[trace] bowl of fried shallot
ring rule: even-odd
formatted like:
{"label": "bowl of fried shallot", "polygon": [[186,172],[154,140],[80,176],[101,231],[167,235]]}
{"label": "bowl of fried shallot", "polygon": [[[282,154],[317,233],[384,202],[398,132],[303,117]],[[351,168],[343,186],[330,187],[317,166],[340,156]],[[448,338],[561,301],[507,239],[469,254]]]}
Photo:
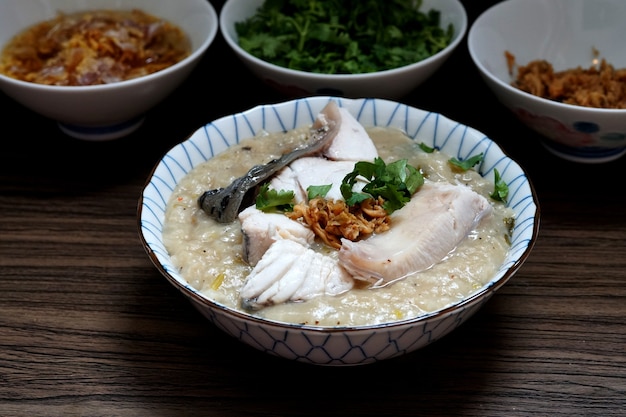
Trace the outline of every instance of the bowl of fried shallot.
{"label": "bowl of fried shallot", "polygon": [[0,2],[0,90],[20,105],[57,123],[62,132],[73,138],[91,141],[106,141],[124,137],[139,129],[150,111],[154,107],[184,82],[211,45],[218,31],[218,16],[211,3],[205,0],[182,0],[174,2],[158,2],[147,0],[49,0],[42,2]]}
{"label": "bowl of fried shallot", "polygon": [[623,52],[623,40],[626,36],[626,28],[621,17],[626,13],[626,2],[618,0],[507,0],[494,5],[475,20],[468,33],[468,48],[472,59],[483,80],[502,104],[512,111],[521,122],[541,135],[542,143],[551,153],[570,161],[589,164],[609,162],[618,159],[626,153],[626,56]]}

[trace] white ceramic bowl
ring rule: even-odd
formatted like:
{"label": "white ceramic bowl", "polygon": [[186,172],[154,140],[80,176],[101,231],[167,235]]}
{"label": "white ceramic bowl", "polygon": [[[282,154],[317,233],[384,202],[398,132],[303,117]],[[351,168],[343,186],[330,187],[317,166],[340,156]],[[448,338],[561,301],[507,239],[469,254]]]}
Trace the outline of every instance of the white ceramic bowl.
{"label": "white ceramic bowl", "polygon": [[467,30],[467,16],[464,8],[459,0],[424,0],[420,9],[424,12],[433,9],[441,11],[441,25],[446,28],[450,23],[454,25],[454,38],[446,48],[434,55],[419,62],[395,69],[363,74],[320,74],[289,69],[269,63],[254,56],[239,46],[235,23],[250,18],[265,0],[227,0],[220,13],[220,31],[230,47],[252,73],[279,92],[289,97],[298,97],[310,95],[330,95],[354,98],[365,97],[374,97],[392,99],[400,99],[426,80],[446,61],[461,42]]}
{"label": "white ceramic bowl", "polygon": [[626,2],[622,0],[506,0],[495,5],[478,17],[470,29],[468,36],[468,50],[483,79],[499,100],[515,114],[520,120],[545,137],[544,145],[555,154],[572,161],[590,163],[607,162],[618,158],[626,152],[626,110],[593,108],[564,104],[535,96],[510,86],[516,74],[510,76],[504,51],[512,52],[518,65],[525,65],[534,60],[543,59],[551,63],[556,71],[581,67],[587,69],[594,63],[594,47],[615,69],[626,68],[626,56],[624,48],[626,29],[623,18],[626,14]]}
{"label": "white ceramic bowl", "polygon": [[[441,338],[469,319],[522,265],[530,253],[537,236],[539,224],[539,208],[535,192],[526,174],[518,164],[505,155],[498,145],[480,132],[451,120],[439,114],[424,111],[395,102],[379,99],[346,99],[318,96],[258,107],[214,121],[197,130],[191,137],[171,149],[157,164],[147,181],[138,205],[138,221],[140,237],[150,259],[161,273],[213,324],[228,334],[257,349],[283,358],[319,365],[351,365],[366,364],[399,356],[419,349]],[[346,108],[365,126],[389,126],[404,129],[412,138],[460,159],[465,159],[483,151],[485,158],[478,168],[481,174],[492,176],[496,168],[509,186],[508,205],[514,210],[516,218],[510,250],[502,266],[489,282],[473,294],[454,305],[425,315],[392,323],[357,327],[320,327],[308,325],[286,324],[247,315],[212,301],[188,284],[171,261],[162,239],[162,230],[167,202],[178,182],[197,165],[243,139],[254,136],[261,131],[278,132],[310,124],[329,100],[337,100],[339,105]]]}
{"label": "white ceramic bowl", "polygon": [[174,2],[143,0],[49,0],[45,1],[0,1],[0,45],[4,45],[17,33],[36,23],[56,17],[58,11],[69,13],[93,9],[126,10],[136,8],[155,16],[164,18],[177,25],[189,35],[192,45],[192,53],[188,57],[174,65],[161,71],[135,79],[111,84],[88,86],[51,86],[17,80],[0,74],[0,89],[16,101],[35,112],[59,122],[61,129],[70,136],[87,140],[108,140],[125,136],[139,127],[147,111],[157,104],[181,84],[196,65],[216,36],[219,24],[216,11],[207,0],[178,0]]}

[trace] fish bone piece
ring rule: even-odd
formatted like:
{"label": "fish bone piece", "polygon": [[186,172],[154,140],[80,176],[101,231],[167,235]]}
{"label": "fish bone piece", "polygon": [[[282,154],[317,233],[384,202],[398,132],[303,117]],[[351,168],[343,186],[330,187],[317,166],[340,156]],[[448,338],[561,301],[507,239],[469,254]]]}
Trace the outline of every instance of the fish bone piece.
{"label": "fish bone piece", "polygon": [[347,109],[339,107],[333,100],[321,110],[314,124],[314,128],[329,124],[335,126],[329,134],[333,135],[329,146],[323,151],[323,155],[329,159],[334,160],[366,161],[373,162],[378,155],[378,152],[372,140],[364,128],[360,123]]}
{"label": "fish bone piece", "polygon": [[267,251],[248,276],[240,292],[242,304],[246,309],[257,310],[267,306],[292,301],[305,301],[324,294],[337,295],[351,289],[354,283],[349,274],[340,267],[334,259],[322,254],[291,240],[277,240]]}
{"label": "fish bone piece", "polygon": [[240,213],[238,217],[241,223],[241,228],[243,236],[243,256],[245,261],[252,266],[256,265],[267,250],[275,241],[282,239],[287,239],[295,241],[306,247],[313,243],[315,236],[314,232],[309,228],[297,221],[291,219],[280,213],[266,213],[258,209],[254,205],[248,207]]}
{"label": "fish bone piece", "polygon": [[342,246],[339,252],[339,263],[356,278],[368,281],[377,286],[382,286],[413,273],[428,269],[445,258],[474,229],[481,219],[491,214],[492,207],[487,199],[465,186],[430,182],[423,185],[405,206],[391,214],[391,228],[387,231],[356,242],[342,239]]}

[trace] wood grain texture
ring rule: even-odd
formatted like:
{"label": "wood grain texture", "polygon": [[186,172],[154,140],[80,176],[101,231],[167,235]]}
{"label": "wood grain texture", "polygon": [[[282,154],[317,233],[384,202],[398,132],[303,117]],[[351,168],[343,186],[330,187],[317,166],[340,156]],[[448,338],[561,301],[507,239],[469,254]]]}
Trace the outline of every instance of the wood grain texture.
{"label": "wood grain texture", "polygon": [[[440,113],[485,132],[527,169],[540,198],[542,216],[540,233],[533,252],[518,273],[468,323],[435,344],[405,357],[362,367],[338,368],[315,367],[278,359],[247,347],[211,326],[153,267],[140,244],[136,213],[139,196],[148,174],[162,155],[200,126],[223,115],[282,99],[247,73],[219,37],[198,68],[180,89],[149,113],[143,128],[128,137],[114,142],[92,143],[64,137],[53,122],[32,114],[0,93],[4,125],[0,155],[0,416],[26,416],[340,416],[626,416],[626,198],[623,192],[624,160],[589,166],[561,161],[544,150],[536,136],[503,110],[478,77],[463,44],[439,73],[403,101]],[[464,1],[471,20],[496,1]],[[240,80],[229,94],[215,95],[227,74]],[[7,128],[18,121],[17,134]],[[471,104],[480,97],[481,106]]]}

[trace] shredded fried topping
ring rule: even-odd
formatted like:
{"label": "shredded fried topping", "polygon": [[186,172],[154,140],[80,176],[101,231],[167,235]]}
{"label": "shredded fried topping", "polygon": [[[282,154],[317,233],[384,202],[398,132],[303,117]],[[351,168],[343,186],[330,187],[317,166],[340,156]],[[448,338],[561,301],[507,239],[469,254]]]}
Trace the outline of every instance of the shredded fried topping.
{"label": "shredded fried topping", "polygon": [[581,67],[555,72],[551,63],[544,60],[535,60],[524,66],[516,66],[514,55],[506,50],[505,54],[510,75],[515,75],[515,68],[517,68],[516,79],[512,82],[513,86],[536,96],[563,103],[588,107],[611,109],[626,109],[626,69],[615,69],[603,59],[599,60],[599,65],[585,69]]}
{"label": "shredded fried topping", "polygon": [[99,10],[69,14],[59,14],[56,18],[36,24],[17,35],[6,45],[0,57],[0,72],[15,79],[42,84],[72,86],[104,84],[126,80],[153,73],[173,65],[188,56],[191,50],[190,40],[180,28],[164,20],[135,9],[128,11]]}
{"label": "shredded fried topping", "polygon": [[322,198],[311,199],[308,204],[296,204],[292,212],[285,214],[290,218],[294,220],[302,219],[311,229],[320,238],[328,245],[339,250],[341,246],[341,237],[355,241],[373,233],[380,233],[390,229],[391,219],[383,207],[384,199],[380,197],[376,200],[369,198],[354,206],[348,207],[344,201],[327,200]]}

